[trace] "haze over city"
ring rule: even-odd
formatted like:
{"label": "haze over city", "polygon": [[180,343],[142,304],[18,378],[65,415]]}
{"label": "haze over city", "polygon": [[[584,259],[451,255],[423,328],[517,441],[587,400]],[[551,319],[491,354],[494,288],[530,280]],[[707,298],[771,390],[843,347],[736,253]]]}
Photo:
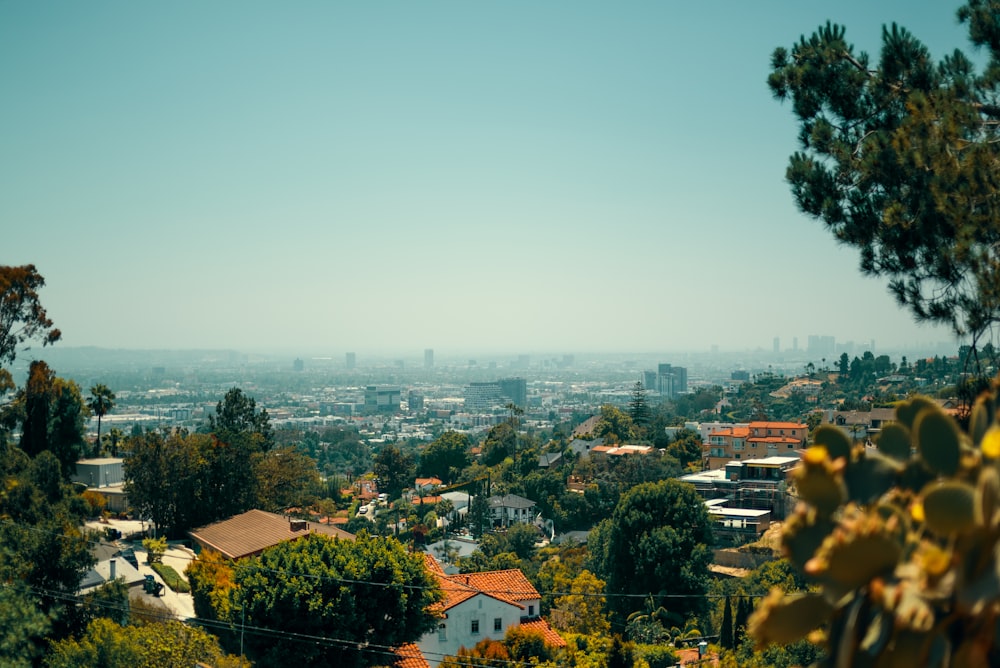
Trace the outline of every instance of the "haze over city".
{"label": "haze over city", "polygon": [[888,294],[883,281],[860,276],[857,256],[796,210],[783,175],[798,132],[789,107],[774,101],[765,85],[771,52],[829,20],[846,25],[848,41],[874,54],[883,24],[897,20],[925,42],[935,58],[967,41],[950,5],[852,1],[837,3],[434,3],[21,3],[0,3],[0,77],[6,102],[0,110],[0,218],[5,222],[0,264],[35,264],[48,283],[40,295],[66,346],[341,351],[650,351],[771,348],[775,335],[786,348],[814,333],[890,348],[911,348],[953,339],[945,328],[916,325]]}

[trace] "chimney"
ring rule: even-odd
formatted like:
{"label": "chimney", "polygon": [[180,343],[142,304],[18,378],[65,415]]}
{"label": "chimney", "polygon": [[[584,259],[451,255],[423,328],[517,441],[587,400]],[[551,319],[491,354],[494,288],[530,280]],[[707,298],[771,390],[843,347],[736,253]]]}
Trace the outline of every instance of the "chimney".
{"label": "chimney", "polygon": [[116,578],[116,559],[111,559],[109,562],[110,573],[109,576],[109,581],[114,581]]}
{"label": "chimney", "polygon": [[465,578],[465,583],[466,585],[470,585],[470,576],[466,575]]}

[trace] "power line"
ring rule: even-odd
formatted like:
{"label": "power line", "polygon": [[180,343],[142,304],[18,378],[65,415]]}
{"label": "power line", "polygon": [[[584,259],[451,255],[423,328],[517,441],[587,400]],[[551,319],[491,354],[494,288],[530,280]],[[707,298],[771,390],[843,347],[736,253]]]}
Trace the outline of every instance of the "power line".
{"label": "power line", "polygon": [[[483,589],[466,585],[450,578],[465,575],[475,576],[475,572],[445,577],[452,583],[470,588],[483,594],[528,597],[540,596],[562,597],[569,596],[644,599],[651,597],[658,599],[724,599],[728,594],[661,593],[651,592],[642,593],[549,591],[498,589]],[[306,573],[282,569],[269,568],[258,565],[260,571],[288,577],[296,577],[347,584],[421,591],[432,590],[439,587],[410,584],[391,583],[348,578],[327,574]],[[12,519],[0,519],[0,523],[12,524],[24,530],[54,535],[68,539],[73,539],[77,537],[16,523]],[[90,545],[118,549],[117,545],[100,540],[91,539],[84,537],[79,538]],[[199,561],[198,557],[172,555],[172,558],[193,563]],[[741,595],[753,598],[763,598],[768,592],[761,593],[745,593]],[[239,563],[232,563],[232,568],[239,568]]]}

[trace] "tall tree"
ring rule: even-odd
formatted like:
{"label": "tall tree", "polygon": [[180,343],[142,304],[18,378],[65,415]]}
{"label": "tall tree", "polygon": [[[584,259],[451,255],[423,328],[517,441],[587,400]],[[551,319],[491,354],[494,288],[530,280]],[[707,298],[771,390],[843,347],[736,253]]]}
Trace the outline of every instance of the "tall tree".
{"label": "tall tree", "polygon": [[[593,557],[599,575],[607,581],[611,609],[622,620],[641,607],[641,600],[623,594],[653,594],[655,603],[681,615],[701,613],[704,603],[701,597],[707,589],[712,539],[711,524],[702,500],[691,485],[674,480],[665,480],[660,482],[639,484],[621,498],[611,518],[598,525]],[[673,598],[680,593],[690,596]]]}
{"label": "tall tree", "polygon": [[630,398],[628,406],[628,414],[636,428],[644,433],[647,430],[651,421],[652,417],[651,411],[647,399],[646,392],[641,381],[637,381],[630,392]]}
{"label": "tall tree", "polygon": [[[280,544],[263,552],[259,558],[236,563],[233,581],[231,609],[249,626],[266,628],[278,633],[269,636],[247,635],[247,650],[257,666],[327,665],[335,654],[337,666],[378,666],[385,662],[382,654],[364,651],[366,645],[392,646],[414,641],[437,625],[437,617],[428,609],[441,595],[421,556],[407,553],[404,547],[392,538],[372,537],[363,532],[354,540],[339,540],[316,534]],[[304,643],[287,636],[291,633],[330,639],[326,642]]]}
{"label": "tall tree", "polygon": [[44,361],[33,361],[29,368],[29,376],[24,388],[18,394],[14,402],[23,420],[20,446],[30,456],[34,457],[46,450],[52,452],[60,462],[64,476],[68,477],[74,470],[76,462],[84,452],[86,406],[76,383],[56,376]]}
{"label": "tall tree", "polygon": [[420,457],[419,469],[422,474],[436,476],[446,483],[450,484],[464,468],[468,466],[470,462],[469,454],[470,444],[468,437],[464,434],[453,431],[446,431],[426,447]]}
{"label": "tall tree", "polygon": [[822,221],[839,242],[859,249],[862,273],[889,278],[890,291],[918,320],[942,323],[975,342],[1000,316],[1000,170],[995,169],[1000,153],[1000,108],[995,101],[1000,81],[1000,10],[992,0],[971,0],[957,12],[959,20],[968,25],[972,45],[984,48],[988,61],[981,75],[973,61],[957,49],[935,63],[925,45],[896,23],[882,29],[882,51],[874,61],[847,42],[844,27],[828,23],[790,48],[775,49],[768,84],[777,99],[790,99],[799,124],[799,151],[792,155],[786,175],[800,210]]}
{"label": "tall tree", "polygon": [[730,597],[727,595],[725,599],[720,634],[720,644],[723,648],[731,650],[735,648],[734,636],[733,615]]}
{"label": "tall tree", "polygon": [[38,273],[33,264],[19,266],[0,266],[0,391],[11,389],[12,381],[9,372],[3,368],[15,360],[18,346],[32,340],[40,340],[43,346],[52,344],[59,340],[61,334],[48,316],[40,301],[38,292],[45,284],[44,278]]}
{"label": "tall tree", "polygon": [[209,427],[222,441],[234,435],[249,436],[255,441],[255,449],[264,452],[270,449],[274,444],[274,435],[266,409],[258,410],[255,399],[247,395],[239,388],[233,387],[226,394],[223,399],[218,402],[215,414],[209,416]]}
{"label": "tall tree", "polygon": [[402,452],[398,446],[391,444],[383,445],[381,450],[376,457],[373,470],[378,480],[379,491],[388,494],[390,501],[399,498],[404,490],[413,482],[415,466],[412,455]]}
{"label": "tall tree", "polygon": [[106,384],[100,383],[90,387],[90,398],[87,402],[87,406],[93,414],[97,416],[98,422],[97,437],[95,441],[94,455],[98,456],[101,446],[101,427],[102,419],[115,405],[116,396]]}

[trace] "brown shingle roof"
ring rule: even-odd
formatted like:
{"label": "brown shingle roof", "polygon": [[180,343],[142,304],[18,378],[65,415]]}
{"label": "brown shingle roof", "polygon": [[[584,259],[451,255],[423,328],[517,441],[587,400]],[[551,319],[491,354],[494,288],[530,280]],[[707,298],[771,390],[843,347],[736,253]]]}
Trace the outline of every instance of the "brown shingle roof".
{"label": "brown shingle roof", "polygon": [[284,516],[255,509],[194,530],[188,533],[193,540],[203,547],[215,550],[231,560],[254,555],[283,541],[292,540],[314,533],[339,538],[353,540],[354,535],[335,527],[301,520],[292,520]]}

